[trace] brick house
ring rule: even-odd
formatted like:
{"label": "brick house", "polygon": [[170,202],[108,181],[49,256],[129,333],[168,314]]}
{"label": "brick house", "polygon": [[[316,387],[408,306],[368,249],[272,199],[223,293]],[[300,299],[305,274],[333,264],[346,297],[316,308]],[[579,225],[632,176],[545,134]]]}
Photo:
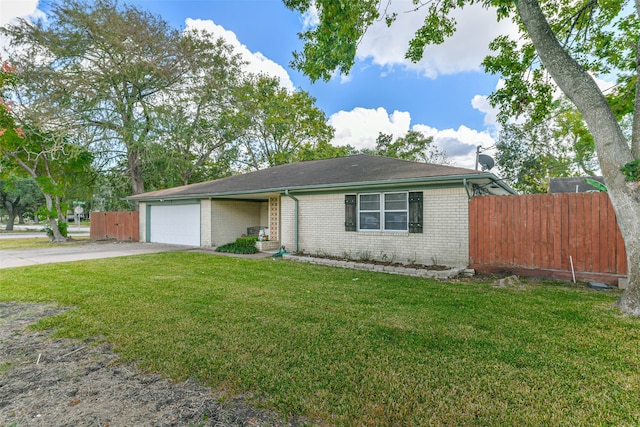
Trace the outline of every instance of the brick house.
{"label": "brick house", "polygon": [[129,200],[139,202],[140,218],[140,241],[180,244],[205,247],[215,247],[232,241],[251,230],[263,228],[271,241],[265,247],[276,248],[283,244],[290,251],[351,257],[394,260],[398,262],[436,263],[454,266],[467,266],[469,257],[468,201],[475,195],[487,194],[502,195],[516,193],[492,173],[461,168],[364,155],[292,163],[222,179],[130,196]]}

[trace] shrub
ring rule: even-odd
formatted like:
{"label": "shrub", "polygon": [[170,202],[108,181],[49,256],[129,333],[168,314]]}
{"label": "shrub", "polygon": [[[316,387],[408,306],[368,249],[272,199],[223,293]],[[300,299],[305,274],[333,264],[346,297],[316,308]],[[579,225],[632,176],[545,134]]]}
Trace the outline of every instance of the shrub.
{"label": "shrub", "polygon": [[244,236],[246,237],[241,237],[236,239],[235,244],[236,246],[241,247],[255,247],[255,243],[258,241],[258,237],[254,236]]}
{"label": "shrub", "polygon": [[216,249],[217,252],[229,253],[244,254],[253,254],[259,252],[255,246],[258,239],[254,236],[239,237],[235,242],[226,244],[218,247]]}

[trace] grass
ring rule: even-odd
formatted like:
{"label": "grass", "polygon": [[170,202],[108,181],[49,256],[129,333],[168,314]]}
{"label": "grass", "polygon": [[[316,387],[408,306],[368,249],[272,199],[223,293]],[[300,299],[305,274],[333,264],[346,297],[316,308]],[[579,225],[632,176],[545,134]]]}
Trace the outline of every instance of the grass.
{"label": "grass", "polygon": [[39,248],[50,248],[55,246],[70,245],[88,240],[89,240],[89,236],[77,236],[71,235],[70,237],[74,240],[61,244],[53,244],[48,237],[18,238],[0,239],[0,250],[30,249]]}
{"label": "grass", "polygon": [[479,282],[442,283],[430,280],[261,259],[255,260],[178,252],[1,270],[0,301],[51,301],[78,308],[39,323],[41,328],[56,328],[60,336],[78,337],[103,336],[125,360],[138,361],[141,367],[178,380],[191,377],[231,395],[244,392],[254,397],[254,404],[276,410],[283,414],[302,415],[333,425],[522,425],[640,425],[640,320],[624,316],[611,305],[618,295],[555,284],[530,284],[523,288],[495,288]]}

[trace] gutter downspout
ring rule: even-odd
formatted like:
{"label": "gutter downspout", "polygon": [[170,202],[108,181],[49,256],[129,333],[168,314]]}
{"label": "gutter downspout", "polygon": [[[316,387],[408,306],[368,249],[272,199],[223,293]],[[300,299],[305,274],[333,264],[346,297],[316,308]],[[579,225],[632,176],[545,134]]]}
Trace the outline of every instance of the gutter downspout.
{"label": "gutter downspout", "polygon": [[284,194],[295,202],[295,208],[294,215],[295,219],[294,226],[294,232],[295,244],[294,251],[297,253],[299,249],[299,232],[298,228],[299,208],[299,201],[297,198],[290,194],[288,189],[285,189],[285,190]]}
{"label": "gutter downspout", "polygon": [[469,191],[467,180],[466,178],[463,178],[463,184],[465,188],[468,198],[468,200],[471,200],[472,198],[472,196]]}

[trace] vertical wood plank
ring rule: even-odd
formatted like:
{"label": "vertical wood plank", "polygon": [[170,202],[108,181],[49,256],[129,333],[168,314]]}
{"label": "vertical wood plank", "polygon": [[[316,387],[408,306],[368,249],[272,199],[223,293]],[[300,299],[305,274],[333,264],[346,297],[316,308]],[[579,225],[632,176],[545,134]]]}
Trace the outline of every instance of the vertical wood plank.
{"label": "vertical wood plank", "polygon": [[522,231],[524,227],[524,214],[522,209],[523,199],[522,197],[513,198],[513,229],[514,243],[512,247],[513,251],[512,265],[517,266],[522,264],[522,248],[524,243],[522,239]]}
{"label": "vertical wood plank", "polygon": [[551,260],[551,268],[558,270],[562,269],[562,221],[564,214],[562,211],[562,199],[555,194],[549,194],[550,198],[552,201],[553,221],[551,230],[553,242],[553,250]]}
{"label": "vertical wood plank", "polygon": [[490,203],[491,199],[485,196],[483,196],[485,207],[483,211],[483,220],[481,226],[481,233],[480,238],[482,242],[482,246],[483,256],[486,262],[490,263],[490,251],[488,235],[487,229],[490,224],[491,218],[491,205]]}
{"label": "vertical wood plank", "polygon": [[476,218],[477,214],[478,198],[472,198],[469,202],[469,263],[472,264],[478,262],[477,249],[477,222]]}
{"label": "vertical wood plank", "polygon": [[492,208],[493,214],[491,226],[491,230],[490,243],[492,249],[491,254],[493,263],[502,258],[501,257],[500,225],[501,223],[500,214],[501,216],[500,207],[500,199],[498,198],[491,197]]}
{"label": "vertical wood plank", "polygon": [[506,219],[507,236],[505,240],[507,245],[506,252],[505,265],[514,265],[514,247],[515,243],[514,228],[514,207],[516,200],[516,196],[505,196],[507,221]]}
{"label": "vertical wood plank", "polygon": [[617,222],[612,205],[608,197],[606,199],[606,213],[607,217],[606,224],[606,231],[607,265],[607,272],[614,273],[617,271],[617,230]]}
{"label": "vertical wood plank", "polygon": [[539,196],[541,210],[540,214],[541,236],[541,259],[540,261],[543,268],[551,268],[550,260],[553,247],[552,241],[550,239],[550,235],[549,230],[551,217],[553,212],[551,204],[551,199],[545,195],[541,195]]}
{"label": "vertical wood plank", "polygon": [[600,215],[601,210],[604,209],[604,201],[601,195],[605,193],[595,193],[591,199],[591,222],[590,227],[592,231],[591,252],[591,264],[590,269],[593,271],[605,271],[605,270],[601,261],[601,252],[605,251],[605,247],[602,243],[601,227],[602,221]]}

